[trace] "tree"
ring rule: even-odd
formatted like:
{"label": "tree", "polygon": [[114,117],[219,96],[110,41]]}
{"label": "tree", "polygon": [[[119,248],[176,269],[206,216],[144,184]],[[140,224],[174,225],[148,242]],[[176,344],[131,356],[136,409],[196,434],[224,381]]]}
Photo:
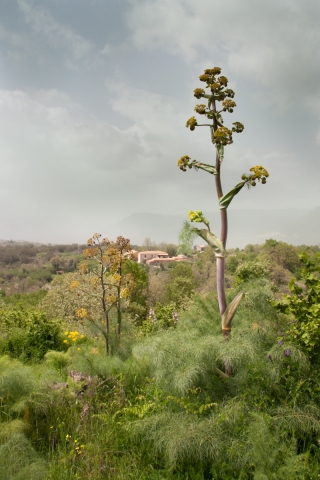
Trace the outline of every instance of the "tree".
{"label": "tree", "polygon": [[[217,282],[217,289],[220,313],[222,322],[222,331],[224,336],[228,336],[231,331],[231,323],[237,307],[245,293],[240,292],[227,307],[225,289],[225,253],[228,227],[227,216],[227,209],[233,199],[245,185],[249,186],[256,186],[256,181],[266,184],[266,179],[269,175],[266,169],[262,166],[255,166],[251,168],[249,174],[243,174],[240,181],[228,194],[223,194],[221,179],[221,165],[224,158],[224,147],[233,143],[233,133],[241,133],[245,127],[239,122],[233,122],[231,130],[223,125],[222,111],[232,113],[237,104],[233,100],[235,93],[227,87],[228,79],[221,75],[221,70],[218,66],[211,69],[206,69],[199,79],[206,84],[209,94],[202,88],[196,88],[193,95],[198,99],[203,98],[207,100],[207,105],[203,104],[196,105],[195,112],[206,117],[210,123],[200,124],[194,116],[187,121],[186,127],[193,131],[198,127],[206,126],[210,128],[211,140],[216,150],[216,158],[215,165],[208,164],[193,160],[187,155],[182,156],[178,162],[179,168],[184,172],[191,168],[202,170],[214,176],[220,211],[221,223],[220,238],[213,234],[208,221],[204,216],[201,210],[190,211],[188,215],[190,221],[204,224],[206,228],[202,229],[194,228],[192,229],[213,248],[216,258]],[[217,102],[222,102],[222,108],[218,111]]]}
{"label": "tree", "polygon": [[177,247],[176,245],[171,243],[172,244],[167,244],[165,248],[165,250],[169,255],[169,257],[173,257],[177,255]]}
{"label": "tree", "polygon": [[178,254],[182,254],[186,256],[191,256],[193,252],[192,248],[195,237],[196,239],[196,235],[193,231],[188,221],[185,221],[182,228],[179,233],[179,245],[177,250]]}
{"label": "tree", "polygon": [[175,308],[179,308],[184,301],[192,296],[195,292],[195,285],[194,278],[191,265],[187,263],[177,263],[169,272],[169,281],[165,287],[166,297],[167,303],[171,303],[175,305]]}
{"label": "tree", "polygon": [[[72,282],[71,287],[82,292],[86,295],[95,297],[100,299],[105,321],[105,329],[100,329],[104,336],[106,347],[106,353],[109,354],[110,314],[112,309],[116,309],[117,322],[116,331],[118,338],[120,337],[122,316],[121,307],[121,301],[128,298],[135,285],[134,275],[130,272],[124,273],[124,264],[130,256],[131,249],[129,240],[121,236],[118,236],[116,242],[111,241],[106,238],[101,239],[101,234],[96,233],[87,242],[88,248],[83,253],[86,262],[80,264],[79,271],[82,276],[90,276],[90,281],[83,282],[79,281]],[[78,312],[78,317],[83,318],[87,317],[95,323],[93,319],[88,316],[88,312],[84,308],[80,308]]]}
{"label": "tree", "polygon": [[277,241],[273,239],[267,239],[264,245],[263,249],[272,259],[275,263],[293,272],[300,267],[300,263],[298,254],[297,250],[294,246],[281,241]]}
{"label": "tree", "polygon": [[286,336],[292,341],[301,345],[307,352],[311,356],[319,355],[320,351],[320,281],[319,277],[320,269],[320,255],[318,252],[313,259],[305,251],[298,256],[303,265],[302,270],[302,278],[305,284],[305,288],[302,288],[296,283],[293,277],[288,285],[292,295],[284,294],[281,300],[273,303],[276,309],[282,313],[293,316],[294,320],[287,324]]}

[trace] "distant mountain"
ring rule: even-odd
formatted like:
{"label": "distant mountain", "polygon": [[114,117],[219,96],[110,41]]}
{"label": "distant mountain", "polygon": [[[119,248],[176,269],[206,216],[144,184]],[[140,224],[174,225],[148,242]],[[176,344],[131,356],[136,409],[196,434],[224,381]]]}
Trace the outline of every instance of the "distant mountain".
{"label": "distant mountain", "polygon": [[[248,244],[260,244],[270,237],[295,245],[314,245],[320,243],[320,205],[311,210],[303,209],[263,210],[242,209],[236,210],[228,209],[229,224],[228,243],[228,248],[242,248]],[[147,237],[156,242],[178,243],[178,234],[187,215],[182,214],[172,215],[145,213],[138,213],[128,216],[117,223],[108,226],[105,230],[107,236],[112,239],[119,235],[130,238],[132,244],[141,245]],[[219,234],[220,224],[219,211],[206,215],[210,222],[211,229],[215,234]]]}

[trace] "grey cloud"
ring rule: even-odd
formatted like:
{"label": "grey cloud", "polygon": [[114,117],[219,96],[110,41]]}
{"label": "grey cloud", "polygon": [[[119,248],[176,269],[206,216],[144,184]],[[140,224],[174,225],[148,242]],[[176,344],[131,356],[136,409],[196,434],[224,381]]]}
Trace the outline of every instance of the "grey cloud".
{"label": "grey cloud", "polygon": [[139,48],[160,48],[177,55],[183,55],[188,62],[201,61],[201,57],[208,56],[226,64],[237,76],[256,81],[261,87],[272,88],[274,101],[279,101],[279,97],[285,96],[286,100],[293,102],[297,94],[306,99],[320,91],[318,79],[320,75],[320,32],[318,27],[320,16],[320,6],[318,2],[312,1],[302,3],[298,0],[290,2],[274,0],[267,2],[257,2],[253,0],[222,2],[215,0],[200,0],[196,3],[192,0],[152,0],[140,1],[132,0],[131,10],[128,14],[128,28],[132,30],[132,39]]}
{"label": "grey cloud", "polygon": [[[25,0],[17,0],[19,7],[24,14],[25,22],[30,25],[34,32],[43,35],[51,46],[56,47],[64,48],[70,52],[74,60],[77,61],[85,59],[92,51],[94,46],[91,42],[72,30],[72,29],[55,20],[51,14],[42,7],[33,5]],[[72,65],[71,60],[69,60],[69,65]]]}

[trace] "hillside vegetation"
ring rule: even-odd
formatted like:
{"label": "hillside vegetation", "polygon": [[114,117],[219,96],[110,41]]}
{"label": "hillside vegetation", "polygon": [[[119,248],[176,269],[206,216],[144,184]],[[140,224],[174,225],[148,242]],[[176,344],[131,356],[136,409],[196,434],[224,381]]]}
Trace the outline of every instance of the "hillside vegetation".
{"label": "hillside vegetation", "polygon": [[[320,247],[297,247],[270,239],[262,245],[249,245],[242,250],[228,250],[226,258],[226,280],[228,302],[242,290],[246,294],[235,315],[231,337],[226,342],[221,335],[221,323],[216,293],[215,257],[211,248],[190,256],[185,262],[156,267],[141,265],[129,256],[122,260],[120,275],[113,265],[121,265],[116,243],[101,242],[102,264],[98,264],[93,241],[88,246],[0,246],[1,278],[0,349],[0,478],[5,480],[134,479],[214,480],[315,479],[320,476],[320,399],[319,376]],[[96,281],[95,266],[107,265],[104,274],[110,331],[106,334],[106,316],[102,308],[100,284]],[[148,239],[142,248],[166,250],[166,245],[155,245]],[[176,255],[175,245],[169,245],[169,255]],[[110,346],[106,355],[106,335]]]}

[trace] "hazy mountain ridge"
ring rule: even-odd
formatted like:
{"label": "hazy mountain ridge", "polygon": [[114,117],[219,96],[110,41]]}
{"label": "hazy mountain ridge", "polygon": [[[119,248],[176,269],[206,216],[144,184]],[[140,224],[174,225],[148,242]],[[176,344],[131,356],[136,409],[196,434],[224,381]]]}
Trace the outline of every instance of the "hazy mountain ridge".
{"label": "hazy mountain ridge", "polygon": [[[320,243],[320,205],[310,210],[293,208],[280,210],[256,210],[250,209],[228,210],[229,225],[228,242],[228,248],[238,247],[242,248],[248,244],[262,244],[268,237],[295,245],[314,245]],[[170,215],[146,213],[135,213],[114,224],[109,225],[105,230],[106,234],[110,239],[120,235],[130,238],[132,244],[142,244],[146,236],[156,242],[178,243],[178,235],[183,223],[187,218],[187,214]],[[205,213],[210,222],[211,229],[214,233],[219,234],[220,224],[219,211],[210,214]]]}

